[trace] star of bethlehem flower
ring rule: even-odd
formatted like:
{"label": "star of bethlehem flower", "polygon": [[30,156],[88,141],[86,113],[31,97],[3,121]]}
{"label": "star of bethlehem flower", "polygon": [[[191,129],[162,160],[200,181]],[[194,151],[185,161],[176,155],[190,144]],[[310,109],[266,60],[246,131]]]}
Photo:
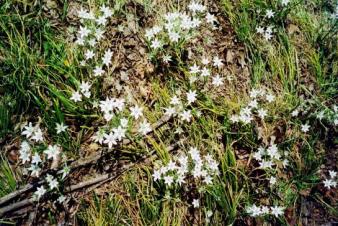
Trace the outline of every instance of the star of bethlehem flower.
{"label": "star of bethlehem flower", "polygon": [[152,131],[150,123],[148,123],[148,122],[144,120],[142,123],[141,122],[138,130],[139,134],[140,133],[143,135],[147,135],[148,133]]}
{"label": "star of bethlehem flower", "polygon": [[143,116],[143,108],[136,105],[135,106],[130,108],[131,113],[130,113],[132,117],[134,117],[136,120],[142,116]]}
{"label": "star of bethlehem flower", "polygon": [[61,124],[57,123],[56,124],[56,133],[59,134],[63,132],[65,132],[68,127],[66,124],[65,126],[63,122],[59,123]]}
{"label": "star of bethlehem flower", "polygon": [[199,208],[200,205],[199,200],[200,199],[193,199],[192,204],[194,208]]}
{"label": "star of bethlehem flower", "polygon": [[223,82],[224,78],[220,77],[220,75],[216,74],[212,79],[212,84],[217,87],[223,85],[224,83]]}
{"label": "star of bethlehem flower", "polygon": [[162,46],[161,42],[157,39],[154,39],[151,43],[151,48],[156,49],[160,48]]}
{"label": "star of bethlehem flower", "polygon": [[302,132],[307,133],[309,131],[310,127],[308,124],[303,124],[305,125],[301,125],[301,130]]}
{"label": "star of bethlehem flower", "polygon": [[190,104],[196,101],[196,95],[197,97],[196,91],[189,90],[189,92],[187,94],[187,98],[188,104]]}
{"label": "star of bethlehem flower", "polygon": [[47,192],[45,188],[43,186],[39,186],[41,187],[38,187],[36,192],[33,194],[36,196],[37,200],[41,199],[46,192]]}
{"label": "star of bethlehem flower", "polygon": [[190,122],[191,121],[192,113],[191,115],[191,110],[186,110],[181,113],[180,114],[181,120],[184,121]]}
{"label": "star of bethlehem flower", "polygon": [[102,59],[103,65],[109,66],[111,63],[111,59],[113,55],[113,52],[109,49],[107,50],[106,50]]}
{"label": "star of bethlehem flower", "polygon": [[85,53],[85,59],[87,60],[92,59],[95,55],[94,51],[92,50],[87,50]]}
{"label": "star of bethlehem flower", "polygon": [[48,145],[48,148],[43,152],[47,155],[47,159],[53,159],[53,160],[57,159],[59,155],[61,152],[60,147],[56,145]]}
{"label": "star of bethlehem flower", "polygon": [[220,68],[221,67],[224,65],[222,61],[224,61],[217,56],[213,58],[213,66]]}
{"label": "star of bethlehem flower", "polygon": [[275,13],[271,10],[269,9],[267,10],[266,11],[266,17],[270,19],[271,18],[273,17]]}
{"label": "star of bethlehem flower", "polygon": [[115,134],[112,132],[108,133],[110,134],[104,134],[104,138],[105,138],[103,142],[104,144],[108,144],[108,148],[110,149],[114,146],[112,145],[116,145],[117,144],[116,139],[117,141]]}
{"label": "star of bethlehem flower", "polygon": [[78,102],[82,100],[82,94],[81,96],[80,92],[76,91],[77,92],[73,92],[71,97],[69,98],[75,102]]}

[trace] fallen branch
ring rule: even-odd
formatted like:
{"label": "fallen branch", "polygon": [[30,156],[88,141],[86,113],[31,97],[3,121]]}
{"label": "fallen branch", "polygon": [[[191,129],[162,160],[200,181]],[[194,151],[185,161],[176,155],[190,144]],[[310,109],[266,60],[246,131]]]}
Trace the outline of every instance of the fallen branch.
{"label": "fallen branch", "polygon": [[[80,167],[84,167],[91,164],[98,162],[100,159],[116,150],[117,149],[108,149],[104,148],[103,150],[102,148],[103,153],[103,155],[101,151],[97,152],[94,154],[89,156],[70,163],[70,170],[73,171],[78,168]],[[31,191],[34,188],[44,183],[43,181],[40,181],[36,183],[38,184],[28,184],[24,186],[24,187],[1,198],[0,199],[0,206],[2,206],[7,203],[16,198],[26,193]],[[161,127],[171,119],[171,117],[164,116],[157,121],[157,122],[152,125],[152,130],[147,133],[146,135],[148,135],[152,133],[157,129]],[[129,139],[123,139],[122,141],[122,145],[127,145],[129,144],[133,141]],[[56,170],[58,174],[62,174],[62,170],[59,166],[59,169]]]}

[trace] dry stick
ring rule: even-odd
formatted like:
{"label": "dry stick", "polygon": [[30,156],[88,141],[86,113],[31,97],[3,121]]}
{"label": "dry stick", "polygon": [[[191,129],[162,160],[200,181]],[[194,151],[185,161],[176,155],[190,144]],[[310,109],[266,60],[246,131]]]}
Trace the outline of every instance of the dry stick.
{"label": "dry stick", "polygon": [[[133,166],[140,163],[144,162],[150,159],[150,158],[154,158],[155,151],[152,151],[151,153],[145,156],[138,161],[134,163],[130,163],[121,167],[118,171],[118,172],[106,174],[101,175],[89,180],[81,182],[77,184],[71,186],[67,189],[66,189],[65,193],[70,193],[83,188],[91,186],[93,186],[93,187],[89,190],[92,190],[97,187],[92,185],[98,184],[101,185],[110,181],[116,178],[124,172],[128,170]],[[4,215],[9,212],[13,212],[18,210],[29,205],[33,205],[34,201],[33,198],[29,198],[31,199],[25,199],[23,200],[2,208],[0,208],[0,218]],[[167,147],[168,152],[170,152],[176,149],[179,145],[181,143],[185,140],[184,139],[179,141],[174,144],[174,145]]]}
{"label": "dry stick", "polygon": [[[97,153],[82,159],[80,159],[70,164],[70,168],[72,171],[80,167],[82,167],[96,162],[102,157],[101,152],[97,152]],[[0,199],[0,206],[1,206],[19,196],[23,194],[32,190],[35,186],[31,184],[28,184],[21,189],[11,193],[1,198]],[[152,125],[152,130],[150,131],[145,135],[147,135],[153,132],[157,129],[162,126],[169,121],[171,117],[164,116],[157,121],[157,122]],[[130,144],[132,141],[129,139],[123,139],[122,143],[125,145]],[[106,155],[113,152],[116,149],[112,149],[103,154]],[[59,169],[57,173],[60,174],[62,173],[61,169]],[[38,185],[40,185],[44,182],[40,181],[39,180]]]}

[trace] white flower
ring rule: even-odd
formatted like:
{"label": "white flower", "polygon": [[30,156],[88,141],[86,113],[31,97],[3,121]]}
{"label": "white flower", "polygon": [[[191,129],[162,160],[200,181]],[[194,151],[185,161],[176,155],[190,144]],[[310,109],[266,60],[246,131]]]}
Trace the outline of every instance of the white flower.
{"label": "white flower", "polygon": [[259,161],[262,160],[262,153],[258,151],[259,152],[255,152],[253,155],[254,158]]}
{"label": "white flower", "polygon": [[316,117],[318,118],[316,119],[322,120],[324,117],[324,111],[322,111],[318,113]]}
{"label": "white flower", "polygon": [[113,13],[113,12],[110,8],[105,6],[106,5],[102,5],[100,8],[100,10],[103,14],[105,18],[106,17],[107,19],[107,17],[111,17]]}
{"label": "white flower", "polygon": [[81,26],[78,32],[81,38],[84,38],[88,36],[90,32],[90,31],[87,27],[83,27]]}
{"label": "white flower", "polygon": [[87,60],[92,59],[95,55],[94,51],[92,50],[87,50],[85,53],[85,59]]}
{"label": "white flower", "polygon": [[307,133],[309,130],[310,126],[307,124],[303,124],[305,125],[301,125],[301,131],[305,133]]}
{"label": "white flower", "polygon": [[262,212],[260,207],[256,206],[257,205],[252,205],[252,206],[247,208],[247,212],[253,217],[255,217],[261,215]]}
{"label": "white flower", "polygon": [[188,104],[190,104],[196,101],[196,95],[197,97],[196,91],[189,90],[189,92],[187,94],[187,98]]}
{"label": "white flower", "polygon": [[164,56],[163,57],[163,62],[166,63],[170,63],[168,62],[172,61],[171,56],[170,55],[166,55]]}
{"label": "white flower", "polygon": [[273,164],[273,162],[271,161],[267,161],[263,160],[258,164],[260,164],[260,168],[264,169],[271,168],[272,168]]}
{"label": "white flower", "polygon": [[88,92],[91,86],[89,83],[90,82],[82,82],[80,86],[80,89],[82,93]]}
{"label": "white flower", "polygon": [[230,121],[233,123],[239,122],[239,116],[237,115],[233,115],[230,117]]}
{"label": "white flower", "polygon": [[171,107],[165,108],[165,110],[166,110],[164,114],[165,115],[167,116],[170,117],[176,114],[176,112],[175,108]]}
{"label": "white flower", "polygon": [[210,61],[207,57],[203,57],[201,61],[203,65],[207,65],[211,62]]}
{"label": "white flower", "polygon": [[219,86],[223,85],[223,79],[225,78],[221,78],[220,75],[216,74],[212,79],[212,83],[213,85],[218,87]]}
{"label": "white flower", "polygon": [[337,176],[337,172],[332,170],[329,170],[329,174],[331,178],[332,179],[333,179]]}
{"label": "white flower", "polygon": [[179,105],[181,102],[179,98],[175,95],[175,96],[172,97],[170,103],[172,105]]}
{"label": "white flower", "polygon": [[148,123],[148,122],[144,120],[142,123],[141,122],[138,130],[139,134],[140,133],[143,135],[147,135],[148,133],[152,131],[150,123]]}
{"label": "white flower", "polygon": [[200,71],[199,67],[195,64],[192,66],[190,66],[190,72],[191,74],[195,74],[199,72]]}
{"label": "white flower", "polygon": [[253,99],[255,100],[251,100],[248,104],[249,107],[253,109],[258,107],[258,104],[257,100]]}
{"label": "white flower", "polygon": [[271,185],[277,184],[276,183],[277,181],[275,177],[271,176],[269,181]]}
{"label": "white flower", "polygon": [[66,165],[65,165],[62,170],[61,173],[62,171],[62,179],[64,179],[70,172],[70,168]]}
{"label": "white flower", "polygon": [[31,139],[37,142],[40,141],[42,142],[44,140],[42,130],[40,128],[36,128],[36,129],[34,133],[34,134]]}
{"label": "white flower", "polygon": [[120,125],[124,128],[126,128],[128,125],[128,119],[124,118],[121,118],[120,121]]}
{"label": "white flower", "polygon": [[53,179],[49,181],[49,187],[52,191],[54,188],[57,188],[59,184],[57,180],[58,179]]}
{"label": "white flower", "polygon": [[143,115],[142,110],[143,112],[143,108],[136,105],[135,106],[130,108],[131,113],[130,113],[132,117],[135,117],[133,118],[137,119]]}
{"label": "white flower", "polygon": [[199,199],[193,199],[193,200],[192,204],[194,208],[198,208],[200,206]]}
{"label": "white flower", "polygon": [[66,198],[64,195],[61,195],[57,200],[57,202],[61,204],[65,202]]}
{"label": "white flower", "polygon": [[261,206],[261,213],[264,214],[269,214],[270,211],[268,207],[266,206]]}
{"label": "white flower", "polygon": [[57,134],[59,134],[63,132],[65,132],[68,127],[68,126],[63,124],[63,122],[59,123],[61,124],[57,123],[56,124],[56,128]]}
{"label": "white flower", "polygon": [[20,155],[19,157],[24,165],[26,162],[30,162],[30,158],[31,156],[30,152],[26,151],[22,151],[20,148]]}
{"label": "white flower", "polygon": [[181,120],[189,122],[191,121],[192,114],[191,116],[191,110],[186,110],[181,113],[180,114]]}
{"label": "white flower", "polygon": [[112,51],[109,49],[107,50],[106,50],[102,59],[103,63],[103,65],[109,66],[111,63],[111,59],[113,55]]}
{"label": "white flower", "polygon": [[55,159],[53,160],[57,159],[60,153],[60,147],[59,147],[56,145],[48,145],[48,148],[43,152],[47,155],[47,159]]}
{"label": "white flower", "polygon": [[178,42],[178,41],[180,37],[180,35],[176,32],[170,32],[169,35],[170,40],[173,42]]}
{"label": "white flower", "polygon": [[94,70],[93,69],[94,75],[95,77],[99,76],[103,76],[101,75],[105,72],[102,68],[102,66],[96,66]]}
{"label": "white flower", "polygon": [[272,34],[271,33],[265,32],[263,36],[264,37],[266,41],[268,41],[272,38]]}
{"label": "white flower", "polygon": [[81,94],[77,91],[75,93],[74,91],[70,99],[74,101],[75,102],[81,101],[82,99],[82,98]]}
{"label": "white flower", "polygon": [[179,174],[176,180],[176,182],[180,185],[184,184],[185,183],[184,178],[185,180],[185,176],[183,174]]}
{"label": "white flower", "polygon": [[210,75],[210,73],[209,68],[208,70],[205,66],[201,71],[201,75],[202,77],[206,77]]}
{"label": "white flower", "polygon": [[23,130],[22,135],[24,135],[28,138],[30,138],[36,130],[36,127],[33,126],[31,122],[29,122],[28,126],[25,126],[24,128],[24,132]]}
{"label": "white flower", "polygon": [[212,177],[208,176],[206,176],[203,181],[205,183],[209,185],[210,184],[212,184]]}
{"label": "white flower", "polygon": [[40,155],[37,153],[35,153],[32,157],[32,162],[31,160],[32,164],[36,164],[36,165],[40,163],[41,162],[42,162]]}
{"label": "white flower", "polygon": [[105,25],[107,21],[106,17],[102,16],[99,17],[95,20],[98,25]]}
{"label": "white flower", "polygon": [[81,18],[85,19],[87,17],[88,11],[84,9],[83,10],[82,6],[78,12],[78,17]]}
{"label": "white flower", "polygon": [[45,188],[43,186],[39,186],[41,187],[38,187],[36,192],[34,194],[38,200],[47,192]]}
{"label": "white flower", "polygon": [[93,142],[97,142],[101,144],[102,144],[104,140],[104,136],[105,134],[103,130],[100,130],[96,132],[95,135],[92,136],[92,139],[95,141]]}
{"label": "white flower", "polygon": [[279,217],[279,216],[284,214],[284,207],[283,207],[273,206],[275,207],[271,207],[271,214],[275,216],[275,217]]}
{"label": "white flower", "polygon": [[270,104],[275,98],[276,97],[272,94],[268,94],[266,95],[266,99]]}
{"label": "white flower", "polygon": [[217,22],[217,20],[215,16],[209,13],[207,13],[206,17],[207,23],[209,23],[213,24]]}
{"label": "white flower", "polygon": [[264,34],[264,28],[260,26],[259,25],[256,29],[256,32],[260,34]]}
{"label": "white flower", "polygon": [[108,134],[104,134],[105,141],[104,139],[103,143],[108,144],[108,148],[111,149],[113,145],[116,145],[117,144],[116,140],[116,136],[111,132]]}
{"label": "white flower", "polygon": [[200,161],[200,154],[199,150],[195,147],[191,147],[189,151],[189,153],[191,156],[191,158],[195,161]]}
{"label": "white flower", "polygon": [[41,169],[38,165],[32,164],[28,169],[30,172],[31,170],[31,176],[36,177],[38,177],[40,173]]}
{"label": "white flower", "polygon": [[291,116],[293,117],[297,117],[299,114],[299,110],[298,109],[294,109],[296,110],[292,111]]}
{"label": "white flower", "polygon": [[221,59],[217,56],[213,58],[213,66],[214,66],[219,68],[223,66],[222,59]]}
{"label": "white flower", "polygon": [[155,181],[160,180],[161,176],[161,172],[159,170],[155,170],[152,176],[153,176],[154,180]]}
{"label": "white flower", "polygon": [[171,176],[165,176],[164,179],[164,183],[169,186],[173,183],[173,177]]}
{"label": "white flower", "polygon": [[283,6],[287,6],[290,0],[282,0],[282,2],[281,2]]}
{"label": "white flower", "polygon": [[266,10],[266,17],[268,18],[272,18],[273,17],[275,13],[271,10],[269,9],[270,10]]}
{"label": "white flower", "polygon": [[116,139],[119,141],[121,141],[125,136],[126,129],[125,129],[120,126],[118,127],[113,129],[114,134]]}
{"label": "white flower", "polygon": [[154,39],[151,43],[151,48],[155,49],[160,48],[162,44],[161,43],[158,39]]}
{"label": "white flower", "polygon": [[256,112],[258,112],[258,116],[262,119],[264,119],[267,115],[267,110],[263,109],[260,109]]}
{"label": "white flower", "polygon": [[95,30],[95,34],[94,34],[96,38],[98,41],[102,39],[103,38],[104,30],[100,29],[102,28],[98,28]]}

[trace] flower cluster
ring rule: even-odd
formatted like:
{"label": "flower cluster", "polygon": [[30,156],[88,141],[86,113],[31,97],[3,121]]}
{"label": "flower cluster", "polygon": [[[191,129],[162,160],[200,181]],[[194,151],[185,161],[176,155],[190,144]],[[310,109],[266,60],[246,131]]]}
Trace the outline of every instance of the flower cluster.
{"label": "flower cluster", "polygon": [[[120,99],[116,98],[107,98],[103,101],[100,101],[99,105],[104,118],[108,123],[111,121],[114,116],[118,117],[118,113],[123,114],[123,113],[128,114],[136,121],[134,122],[139,122],[137,128],[138,126],[138,133],[142,135],[146,135],[152,131],[151,124],[144,118],[143,113],[143,108],[136,105],[129,107],[129,111],[125,111],[125,100],[121,98]],[[116,145],[123,140],[126,136],[126,134],[130,125],[129,124],[133,120],[122,117],[119,121],[118,125],[112,128],[108,124],[98,129],[98,130],[92,138],[96,142],[100,144],[107,144],[109,149]]]}
{"label": "flower cluster", "polygon": [[230,119],[232,123],[241,122],[245,124],[247,124],[254,120],[254,115],[258,116],[260,119],[264,120],[268,113],[269,112],[265,109],[261,107],[259,107],[259,104],[263,104],[261,103],[266,102],[270,103],[274,101],[275,97],[274,95],[268,92],[263,89],[253,89],[250,93],[250,97],[251,99],[247,105],[241,109],[239,115],[231,115]]}
{"label": "flower cluster", "polygon": [[331,124],[335,126],[337,126],[338,124],[338,109],[337,105],[332,105],[331,108],[327,107],[323,109],[315,111],[312,110],[311,103],[305,102],[296,108],[291,112],[291,116],[293,117],[297,117],[301,115],[305,115],[309,113],[311,114],[308,116],[312,116],[321,121],[326,121]]}
{"label": "flower cluster", "polygon": [[247,207],[247,213],[251,215],[249,216],[256,217],[267,215],[270,215],[268,214],[275,216],[275,217],[279,217],[283,215],[285,207],[279,206],[272,206],[270,207],[262,205],[263,206],[256,206],[254,203],[254,205]]}
{"label": "flower cluster", "polygon": [[[272,39],[274,31],[273,32],[274,26],[275,25],[268,25],[270,24],[272,19],[274,18],[276,13],[271,9],[267,9],[265,12],[265,16],[264,14],[262,25],[256,27],[256,30],[257,34],[261,35],[266,41],[268,41]],[[288,6],[289,2],[289,0],[282,0],[281,3],[282,9]]]}
{"label": "flower cluster", "polygon": [[170,186],[175,183],[181,185],[185,183],[185,179],[189,176],[192,175],[195,180],[198,180],[207,185],[212,184],[213,176],[219,174],[217,161],[209,154],[202,156],[199,150],[195,147],[191,147],[189,151],[189,157],[183,154],[178,157],[177,161],[170,160],[167,164],[160,167],[156,170],[154,170],[153,177],[154,181],[163,180],[166,185]]}
{"label": "flower cluster", "polygon": [[[27,126],[24,126],[22,133],[25,137],[30,139],[31,143],[27,141],[22,141],[20,146],[19,153],[19,158],[24,165],[30,164],[28,171],[30,172],[30,176],[35,177],[39,177],[44,167],[52,166],[53,161],[54,162],[60,161],[61,155],[61,147],[57,145],[46,144],[42,142],[44,142],[42,130],[37,123],[34,127],[30,121]],[[46,180],[49,185],[49,191],[57,189],[59,184],[59,181],[51,175],[47,175]],[[39,200],[47,191],[42,184],[37,190],[34,194],[35,200]],[[56,125],[57,133],[60,133],[65,131],[67,127],[62,123]],[[61,179],[64,179],[69,172],[69,168],[65,165],[62,170],[62,174]],[[48,164],[48,159],[52,162],[51,164]]]}
{"label": "flower cluster", "polygon": [[335,171],[330,170],[329,173],[329,179],[325,179],[323,182],[324,186],[325,187],[329,189],[331,189],[331,187],[335,188],[337,185],[336,176],[337,178],[337,172]]}
{"label": "flower cluster", "polygon": [[[214,27],[217,22],[217,20],[215,16],[209,13],[206,13],[206,7],[203,5],[193,1],[188,6],[188,10],[185,12],[174,12],[168,13],[164,16],[163,20],[160,21],[160,25],[156,25],[146,31],[145,36],[149,43],[150,48],[156,53],[160,52],[162,47],[175,46],[184,44],[188,42],[188,40],[194,36],[194,31],[196,31],[201,25],[203,23],[202,18],[205,17],[206,23],[210,24]],[[171,56],[166,54],[162,57],[165,62],[171,61]]]}
{"label": "flower cluster", "polygon": [[204,56],[201,60],[201,65],[194,64],[189,68],[190,78],[190,83],[193,83],[199,80],[205,81],[207,78],[212,77],[212,84],[214,87],[218,87],[224,84],[224,78],[220,76],[220,71],[222,68],[224,64],[222,59],[217,56],[213,57],[211,61],[208,57]]}
{"label": "flower cluster", "polygon": [[[81,25],[77,33],[77,38],[75,42],[80,48],[83,54],[83,58],[80,62],[80,66],[91,66],[88,68],[92,69],[91,74],[96,77],[102,76],[108,68],[111,63],[113,52],[109,49],[106,50],[101,58],[99,58],[100,54],[95,52],[97,46],[100,41],[104,36],[105,31],[105,27],[109,19],[113,14],[112,10],[104,5],[102,5],[99,10],[100,11],[96,13],[81,8],[79,11],[78,16],[80,19]],[[80,85],[80,90],[73,92],[71,98],[75,103],[81,101],[83,96],[87,98],[91,97],[90,89],[91,85],[87,82],[82,81]]]}

